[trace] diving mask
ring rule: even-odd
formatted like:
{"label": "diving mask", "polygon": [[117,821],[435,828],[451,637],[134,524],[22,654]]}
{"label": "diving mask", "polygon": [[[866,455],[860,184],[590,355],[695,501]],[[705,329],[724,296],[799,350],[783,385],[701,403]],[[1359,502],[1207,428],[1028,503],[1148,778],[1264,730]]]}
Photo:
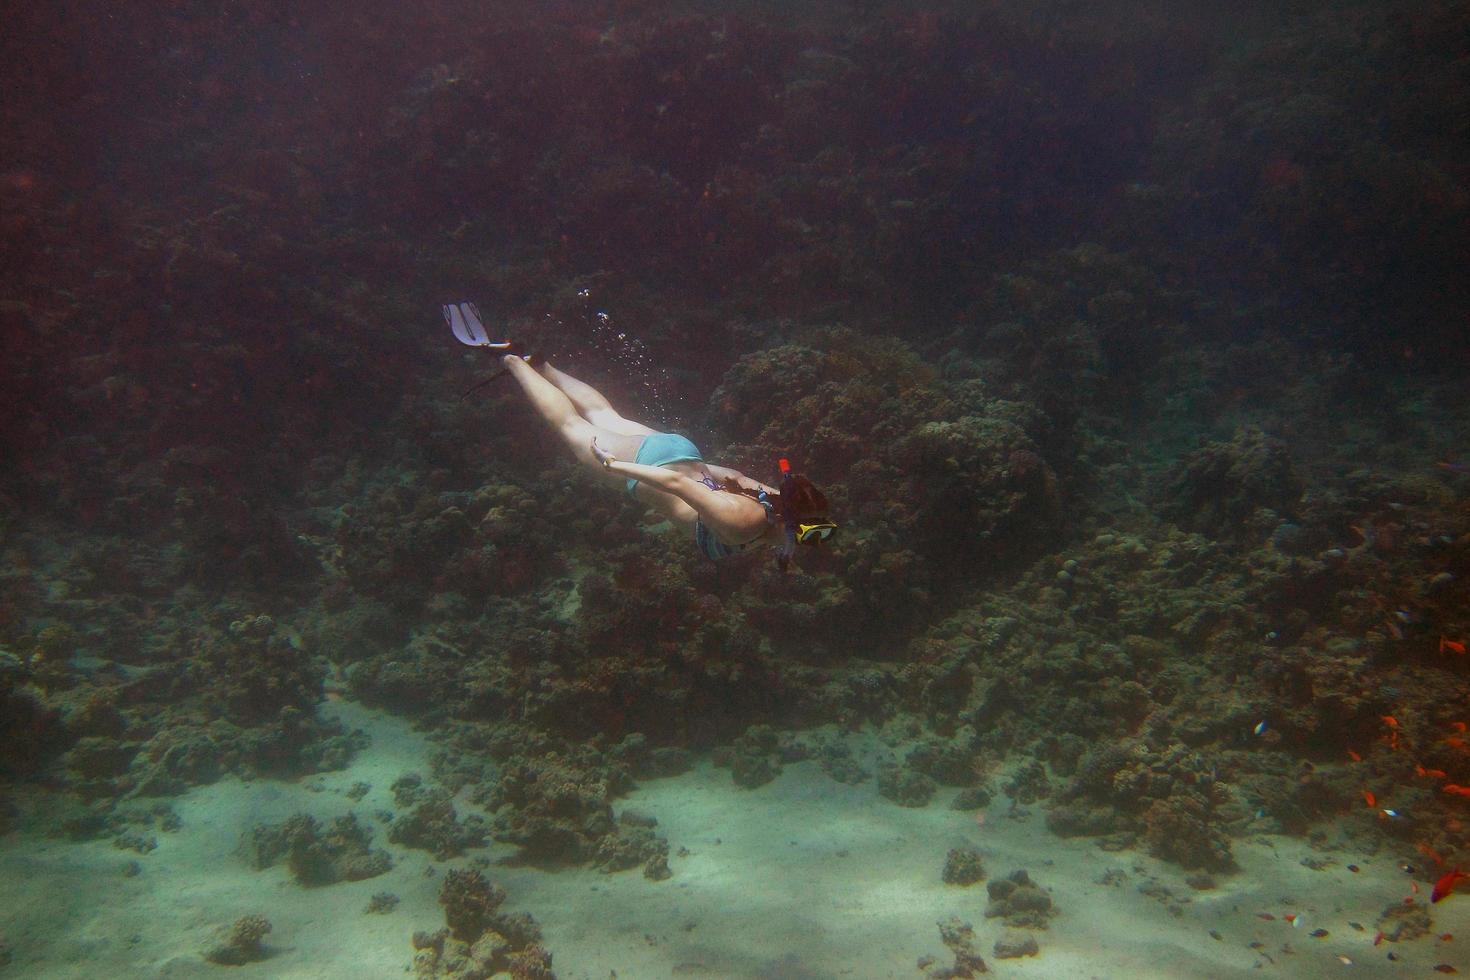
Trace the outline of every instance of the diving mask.
{"label": "diving mask", "polygon": [[815,545],[830,538],[837,529],[837,524],[830,522],[820,522],[811,524],[797,523],[795,527],[795,539],[797,543],[807,545]]}

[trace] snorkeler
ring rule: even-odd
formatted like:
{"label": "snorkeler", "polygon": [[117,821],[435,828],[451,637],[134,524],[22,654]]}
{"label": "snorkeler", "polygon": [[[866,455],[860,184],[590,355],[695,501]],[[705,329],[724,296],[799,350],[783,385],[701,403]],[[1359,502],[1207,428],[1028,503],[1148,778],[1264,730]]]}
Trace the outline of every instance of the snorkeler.
{"label": "snorkeler", "polygon": [[621,416],[595,388],[570,376],[512,342],[491,342],[473,303],[445,304],[444,317],[457,338],[464,344],[502,352],[503,371],[514,378],[541,417],[561,436],[578,460],[612,477],[637,499],[676,522],[693,526],[696,544],[704,555],[715,561],[764,542],[778,544],[778,563],[784,572],[798,544],[816,545],[832,536],[837,526],[828,519],[826,498],[806,477],[792,473],[786,459],[780,460],[782,476],[779,490],[734,470],[705,462],[692,441],[678,434],[661,432]]}

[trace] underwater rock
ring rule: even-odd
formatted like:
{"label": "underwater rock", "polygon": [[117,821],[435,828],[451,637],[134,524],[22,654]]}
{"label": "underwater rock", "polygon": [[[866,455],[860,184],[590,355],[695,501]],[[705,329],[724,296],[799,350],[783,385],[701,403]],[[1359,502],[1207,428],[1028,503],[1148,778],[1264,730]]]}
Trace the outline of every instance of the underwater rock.
{"label": "underwater rock", "polygon": [[607,872],[619,871],[643,864],[647,870],[651,862],[662,860],[666,862],[669,848],[667,840],[656,835],[650,826],[624,825],[614,832],[603,835],[595,844],[591,860],[596,867]]}
{"label": "underwater rock", "polygon": [[851,746],[841,739],[823,740],[818,752],[818,762],[824,773],[836,782],[853,785],[859,784],[870,778],[870,774],[853,756]]}
{"label": "underwater rock", "polygon": [[395,805],[401,808],[405,808],[413,806],[420,802],[431,791],[426,788],[422,776],[414,772],[409,772],[398,777],[390,786]]}
{"label": "underwater rock", "polygon": [[350,813],[333,821],[325,831],[311,815],[301,813],[278,825],[259,824],[242,837],[239,851],[253,868],[260,870],[274,865],[284,857],[297,883],[307,887],[323,886],[342,881],[357,881],[377,876],[391,869],[392,861],[386,851],[371,848],[372,831],[358,823],[354,814]]}
{"label": "underwater rock", "polygon": [[113,843],[114,847],[125,850],[131,850],[140,854],[147,854],[157,848],[157,839],[151,836],[138,833],[126,833],[116,838]]}
{"label": "underwater rock", "polygon": [[507,759],[489,792],[476,793],[475,799],[494,812],[493,833],[495,840],[518,845],[527,857],[537,860],[577,863],[591,861],[604,871],[614,871],[644,864],[646,875],[657,880],[668,851],[667,840],[656,834],[652,826],[639,825],[636,818],[621,823],[614,818],[611,802],[614,788],[627,785],[627,773],[615,766],[596,766],[597,753],[589,752],[575,760],[552,752],[534,759],[520,754]]}
{"label": "underwater rock", "polygon": [[934,968],[926,973],[926,980],[960,980],[989,972],[984,959],[974,949],[975,938],[972,924],[952,915],[948,920],[937,922],[942,942],[955,955],[952,966]]}
{"label": "underwater rock", "polygon": [[1027,933],[1007,932],[994,943],[993,952],[997,959],[1011,959],[1039,955],[1039,946],[1035,937]]}
{"label": "underwater rock", "polygon": [[635,770],[635,774],[647,778],[656,778],[676,776],[688,771],[694,765],[694,753],[687,749],[676,746],[663,746],[654,749],[649,755],[647,764],[639,769]]}
{"label": "underwater rock", "polygon": [[982,881],[986,875],[980,854],[972,848],[964,847],[949,849],[942,873],[942,879],[945,883],[966,886]]}
{"label": "underwater rock", "polygon": [[1208,799],[1198,791],[1181,789],[1174,792],[1166,799],[1155,799],[1144,813],[1144,836],[1151,854],[1162,859],[1172,861],[1184,868],[1220,872],[1235,870],[1236,865],[1229,839],[1222,830],[1212,824],[1213,808]]}
{"label": "underwater rock", "polygon": [[113,737],[86,737],[78,740],[67,756],[66,763],[69,770],[81,779],[104,779],[117,777],[127,772],[135,756],[141,747],[140,743],[122,742]]}
{"label": "underwater rock", "polygon": [[916,808],[925,806],[930,802],[938,788],[936,783],[926,775],[901,766],[889,764],[879,768],[877,779],[877,787],[880,795],[904,807]]}
{"label": "underwater rock", "polygon": [[1108,806],[1079,801],[1057,803],[1048,809],[1045,819],[1046,826],[1053,833],[1061,837],[1088,836],[1102,836],[1113,832],[1116,828],[1118,816],[1115,810]]}
{"label": "underwater rock", "polygon": [[444,908],[447,927],[434,933],[416,932],[413,937],[415,976],[424,980],[481,980],[506,971],[517,980],[554,980],[551,955],[540,945],[541,933],[533,918],[524,912],[507,914],[499,911],[506,898],[504,890],[485,879],[478,871],[449,870],[441,887],[439,901]]}
{"label": "underwater rock", "polygon": [[222,710],[225,717],[236,724],[246,726],[277,719],[283,710],[293,708],[310,715],[322,697],[325,669],[268,615],[258,614],[243,617],[230,623],[227,631],[207,636],[198,648],[197,658],[209,671],[210,703]]}
{"label": "underwater rock", "polygon": [[951,803],[951,809],[962,811],[973,811],[989,806],[993,798],[993,793],[989,788],[981,786],[963,789],[955,796]]}
{"label": "underwater rock", "polygon": [[1044,764],[1035,759],[1030,759],[1017,768],[1010,779],[1002,785],[1002,789],[1017,802],[1023,804],[1030,804],[1050,795],[1051,787]]}
{"label": "underwater rock", "polygon": [[477,870],[449,870],[441,886],[438,901],[444,909],[445,919],[454,938],[467,942],[473,942],[497,920],[497,912],[507,897],[504,890],[486,879]]}
{"label": "underwater rock", "polygon": [[781,765],[769,756],[749,754],[737,752],[730,757],[730,766],[732,778],[736,785],[746,789],[753,789],[772,781],[781,773]]}
{"label": "underwater rock", "polygon": [[658,825],[657,817],[642,811],[631,809],[625,809],[618,814],[618,823],[623,826],[653,829]]}
{"label": "underwater rock", "polygon": [[1300,499],[1306,483],[1293,465],[1285,443],[1256,428],[1241,428],[1229,442],[1212,442],[1184,458],[1171,476],[1161,496],[1160,510],[1183,526],[1215,538],[1243,541],[1256,529],[1251,519],[1259,509],[1281,514],[1290,513]]}
{"label": "underwater rock", "polygon": [[715,757],[715,765],[729,765],[734,783],[742,788],[753,789],[772,781],[782,772],[781,757],[784,747],[792,744],[788,739],[785,743],[771,726],[763,724],[750,725],[727,749],[717,750]]}
{"label": "underwater rock", "polygon": [[483,819],[473,815],[461,821],[448,795],[434,795],[420,803],[409,813],[394,820],[389,831],[390,842],[428,851],[440,860],[446,860],[462,853],[467,848],[483,846],[488,832]]}
{"label": "underwater rock", "polygon": [[1377,927],[1387,941],[1398,942],[1414,940],[1429,933],[1433,926],[1433,921],[1428,908],[1418,903],[1410,904],[1395,902],[1385,907],[1378,920]]}
{"label": "underwater rock", "polygon": [[267,950],[262,944],[263,937],[272,931],[272,924],[262,915],[249,915],[239,918],[232,925],[220,927],[204,955],[208,961],[223,965],[242,965],[266,958]]}
{"label": "underwater rock", "polygon": [[643,778],[658,778],[678,775],[688,770],[693,765],[693,753],[687,749],[679,746],[651,746],[646,736],[638,731],[628,734],[608,751],[609,759],[626,766],[633,775]]}
{"label": "underwater rock", "polygon": [[364,914],[389,914],[400,904],[400,898],[395,894],[387,892],[378,892],[373,895],[364,910]]}
{"label": "underwater rock", "polygon": [[942,786],[972,786],[978,779],[974,751],[970,744],[974,734],[968,726],[963,726],[953,740],[926,739],[908,753],[904,760],[907,766],[932,778]]}
{"label": "underwater rock", "polygon": [[43,767],[49,758],[65,750],[71,740],[62,722],[60,712],[44,704],[39,692],[30,686],[31,672],[20,659],[7,651],[0,649],[0,776],[23,776],[31,774]]}
{"label": "underwater rock", "polygon": [[987,886],[989,901],[984,913],[986,918],[1001,918],[1008,926],[1044,929],[1048,927],[1048,920],[1057,913],[1049,894],[1034,883],[1024,869],[1018,869],[1004,878],[992,881]]}

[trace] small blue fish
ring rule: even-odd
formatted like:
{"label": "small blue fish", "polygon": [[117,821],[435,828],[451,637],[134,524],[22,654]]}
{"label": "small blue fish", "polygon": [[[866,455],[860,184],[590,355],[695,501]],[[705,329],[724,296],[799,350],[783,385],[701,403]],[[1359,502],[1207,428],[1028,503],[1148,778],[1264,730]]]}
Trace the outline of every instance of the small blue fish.
{"label": "small blue fish", "polygon": [[1267,724],[1263,719],[1254,727],[1253,731],[1256,736],[1261,736],[1267,729]]}
{"label": "small blue fish", "polygon": [[1470,462],[1460,461],[1441,461],[1435,464],[1439,468],[1446,471],[1461,474],[1470,474]]}

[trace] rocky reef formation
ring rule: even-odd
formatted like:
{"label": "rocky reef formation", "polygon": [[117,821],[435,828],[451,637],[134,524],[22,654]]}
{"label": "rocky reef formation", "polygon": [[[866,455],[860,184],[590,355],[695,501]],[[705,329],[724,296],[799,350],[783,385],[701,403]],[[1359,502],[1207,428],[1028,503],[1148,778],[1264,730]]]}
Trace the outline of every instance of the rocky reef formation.
{"label": "rocky reef formation", "polygon": [[348,813],[323,830],[319,821],[307,814],[298,814],[280,825],[258,824],[242,839],[240,849],[249,864],[259,871],[284,859],[297,883],[309,887],[329,885],[341,881],[357,881],[382,875],[392,867],[392,859],[384,850],[371,848],[372,831],[358,823],[354,814]]}
{"label": "rocky reef formation", "polygon": [[219,928],[204,955],[207,960],[220,965],[239,966],[267,958],[269,952],[262,939],[272,931],[273,926],[263,915],[245,915],[230,925]]}
{"label": "rocky reef formation", "polygon": [[427,980],[481,980],[505,972],[517,980],[554,980],[551,954],[540,945],[541,933],[533,918],[525,913],[507,913],[501,909],[507,897],[504,890],[485,879],[478,871],[450,870],[446,875],[438,897],[448,927],[433,933],[419,932],[413,936],[415,976]]}
{"label": "rocky reef formation", "polygon": [[[495,842],[529,860],[668,874],[667,846],[649,820],[617,812],[619,796],[708,752],[754,792],[800,758],[902,805],[925,806],[950,786],[970,810],[998,795],[1045,810],[1049,829],[1224,875],[1242,833],[1344,834],[1466,859],[1464,703],[1470,702],[1470,525],[1465,468],[1466,189],[1444,87],[1463,61],[1463,8],[1418,2],[1341,17],[1283,8],[1257,37],[1178,29],[1146,12],[1074,12],[1042,23],[1022,8],[871,8],[766,21],[754,12],[561,11],[551,22],[512,12],[470,26],[432,2],[358,21],[332,8],[303,11],[296,31],[244,17],[240,36],[312,63],[326,82],[309,98],[236,52],[211,50],[188,4],[56,24],[32,10],[8,25],[6,118],[18,133],[0,167],[0,447],[14,464],[0,471],[0,828],[38,825],[144,852],[178,823],[165,798],[226,776],[289,779],[342,767],[364,743],[330,709],[346,697],[406,716],[441,741],[431,777],[400,786],[389,841],[448,860]],[[631,416],[691,434],[710,458],[768,480],[784,456],[825,488],[842,533],[783,574],[760,552],[715,565],[569,457],[507,385],[460,397],[488,368],[431,331],[444,283],[483,283],[488,317],[599,386]],[[360,827],[299,823],[272,838],[307,880],[348,877],[375,860]],[[505,969],[521,950],[500,927],[425,942],[431,970]],[[821,724],[898,732],[904,749],[876,768],[805,732]],[[956,971],[984,969],[955,925]],[[365,30],[376,43],[311,44]]]}

